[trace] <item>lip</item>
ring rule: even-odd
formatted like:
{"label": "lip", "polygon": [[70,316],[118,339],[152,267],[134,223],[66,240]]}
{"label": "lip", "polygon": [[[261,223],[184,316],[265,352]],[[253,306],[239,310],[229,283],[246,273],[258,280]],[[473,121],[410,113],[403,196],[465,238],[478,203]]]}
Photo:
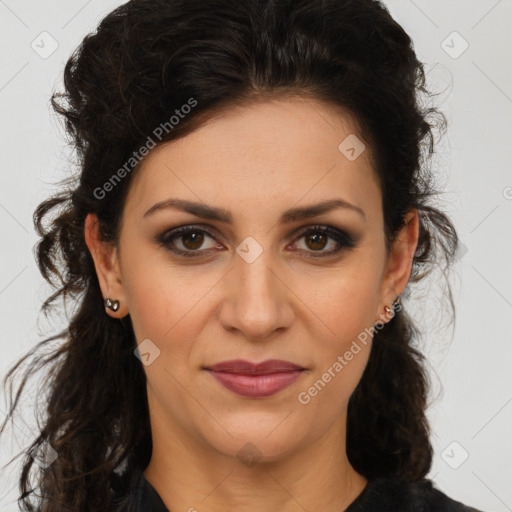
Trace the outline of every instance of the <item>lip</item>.
{"label": "lip", "polygon": [[207,370],[240,374],[247,375],[260,375],[301,370],[305,370],[300,366],[288,361],[273,359],[264,361],[260,363],[253,363],[249,361],[239,359],[237,360],[231,360],[222,362],[206,368]]}
{"label": "lip", "polygon": [[293,384],[302,374],[305,369],[293,363],[287,361],[274,359],[261,362],[262,363],[253,363],[243,360],[237,360],[225,361],[206,368],[215,379],[226,388],[242,396],[253,398],[262,398],[274,395]]}

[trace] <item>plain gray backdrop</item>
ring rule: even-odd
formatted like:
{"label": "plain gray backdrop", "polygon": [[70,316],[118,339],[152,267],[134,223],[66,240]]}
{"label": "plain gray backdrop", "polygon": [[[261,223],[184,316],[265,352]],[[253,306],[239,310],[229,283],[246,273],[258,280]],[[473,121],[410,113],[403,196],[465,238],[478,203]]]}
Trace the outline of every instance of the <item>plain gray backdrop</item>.
{"label": "plain gray backdrop", "polygon": [[[438,144],[433,166],[444,192],[438,202],[452,218],[463,243],[451,280],[457,309],[456,324],[450,328],[448,315],[439,314],[438,307],[443,291],[441,274],[434,275],[420,290],[415,290],[405,303],[424,330],[423,348],[430,361],[429,371],[434,382],[428,416],[432,425],[435,460],[430,476],[441,490],[455,499],[489,512],[512,511],[512,371],[512,337],[510,323],[512,316],[512,0],[451,0],[447,1],[407,0],[386,0],[390,12],[413,39],[418,56],[425,64],[429,85],[440,93],[436,101],[449,120],[448,132]],[[66,313],[46,321],[37,311],[51,290],[39,275],[32,252],[37,239],[31,217],[37,205],[55,190],[53,184],[74,170],[61,125],[50,109],[49,99],[53,90],[62,91],[62,73],[67,58],[88,32],[93,31],[102,17],[123,2],[111,0],[62,0],[56,1],[0,0],[0,119],[2,168],[0,194],[1,257],[0,288],[1,333],[0,346],[0,377],[28,348],[66,326]],[[32,411],[35,399],[44,395],[44,379],[35,381],[24,400],[23,415],[1,440],[0,459],[2,466],[34,439],[35,423]],[[0,511],[5,512],[19,511],[16,502],[19,465],[17,461],[0,471]],[[0,418],[3,422],[7,406],[2,395]]]}

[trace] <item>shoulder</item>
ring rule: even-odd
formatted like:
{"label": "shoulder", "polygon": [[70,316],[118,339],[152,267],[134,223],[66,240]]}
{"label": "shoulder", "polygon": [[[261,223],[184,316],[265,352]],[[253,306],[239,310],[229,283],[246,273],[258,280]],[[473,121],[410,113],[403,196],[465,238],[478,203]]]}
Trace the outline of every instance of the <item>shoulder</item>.
{"label": "shoulder", "polygon": [[426,479],[408,484],[411,502],[417,506],[416,510],[428,511],[465,512],[483,512],[478,510],[453,499],[449,497],[434,486],[431,480]]}
{"label": "shoulder", "polygon": [[347,508],[346,512],[389,512],[398,510],[402,512],[483,512],[452,499],[435,487],[431,480],[425,479],[413,482],[409,482],[395,478],[377,478],[368,482],[367,486],[356,500]]}
{"label": "shoulder", "polygon": [[121,478],[114,478],[111,480],[112,488],[115,492],[108,512],[169,512],[165,505],[156,491],[145,478],[142,469],[137,466],[126,472]]}
{"label": "shoulder", "polygon": [[[409,482],[396,478],[382,478],[371,479],[364,490],[344,512],[483,512],[452,499],[435,487],[431,480],[425,479],[413,482]],[[127,493],[120,493],[119,500],[115,500],[110,512],[168,512],[161,498],[145,478],[140,468],[135,468],[126,479],[128,486]]]}

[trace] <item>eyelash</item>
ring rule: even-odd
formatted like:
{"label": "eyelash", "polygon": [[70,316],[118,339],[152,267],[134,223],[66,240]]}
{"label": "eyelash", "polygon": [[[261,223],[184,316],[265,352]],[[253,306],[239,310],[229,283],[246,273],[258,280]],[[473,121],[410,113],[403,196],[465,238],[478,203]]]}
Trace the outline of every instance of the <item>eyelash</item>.
{"label": "eyelash", "polygon": [[[318,252],[318,255],[309,255],[304,257],[309,258],[319,258],[331,256],[339,253],[344,249],[353,249],[356,245],[355,240],[348,234],[336,228],[329,226],[322,226],[318,225],[309,227],[298,235],[297,239],[301,239],[307,235],[320,233],[325,235],[337,242],[339,246],[337,249],[326,252],[318,251],[306,251],[304,252],[313,253]],[[157,237],[156,241],[164,248],[178,255],[191,258],[201,257],[200,252],[207,252],[204,250],[189,250],[185,251],[180,249],[169,247],[170,243],[181,236],[188,234],[192,232],[206,234],[213,239],[216,238],[207,229],[191,226],[184,226],[167,232]]]}

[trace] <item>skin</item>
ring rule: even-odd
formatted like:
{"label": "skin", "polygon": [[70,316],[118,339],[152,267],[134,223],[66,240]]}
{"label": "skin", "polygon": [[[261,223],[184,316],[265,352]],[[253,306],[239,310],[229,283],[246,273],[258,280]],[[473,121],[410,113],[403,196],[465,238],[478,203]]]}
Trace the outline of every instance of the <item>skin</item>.
{"label": "skin", "polygon": [[[152,458],[144,473],[170,511],[222,511],[226,510],[283,512],[344,510],[363,490],[368,481],[349,464],[345,447],[347,403],[367,364],[372,338],[353,358],[308,404],[299,403],[298,394],[309,389],[350,347],[359,334],[377,322],[390,320],[384,309],[404,290],[410,275],[419,231],[417,210],[411,210],[388,258],[385,251],[381,192],[370,162],[370,147],[352,162],[337,147],[355,129],[350,117],[319,101],[292,98],[241,105],[215,118],[184,138],[152,149],[130,187],[124,208],[118,248],[100,240],[95,215],[86,217],[85,237],[95,264],[103,296],[120,300],[119,310],[105,312],[116,319],[130,314],[138,344],[148,338],[161,352],[145,369],[153,440]],[[222,386],[202,367],[237,358],[258,362],[268,359],[284,359],[308,368],[294,384],[271,397],[255,399],[239,396]],[[231,225],[174,209],[161,210],[143,218],[145,212],[156,203],[172,197],[190,200],[229,210],[234,218]],[[279,224],[280,213],[292,207],[311,205],[337,197],[363,209],[365,217],[350,208],[338,208],[318,216]],[[175,238],[173,247],[205,253],[194,259],[174,254],[154,240],[160,235],[183,224],[207,229],[202,245],[188,235]],[[311,225],[329,225],[356,236],[356,245],[331,256],[306,258],[335,250],[339,245],[331,237],[320,241],[301,234]],[[235,251],[248,236],[255,238],[263,252],[250,264]],[[256,447],[252,465],[240,456],[250,443]]]}

